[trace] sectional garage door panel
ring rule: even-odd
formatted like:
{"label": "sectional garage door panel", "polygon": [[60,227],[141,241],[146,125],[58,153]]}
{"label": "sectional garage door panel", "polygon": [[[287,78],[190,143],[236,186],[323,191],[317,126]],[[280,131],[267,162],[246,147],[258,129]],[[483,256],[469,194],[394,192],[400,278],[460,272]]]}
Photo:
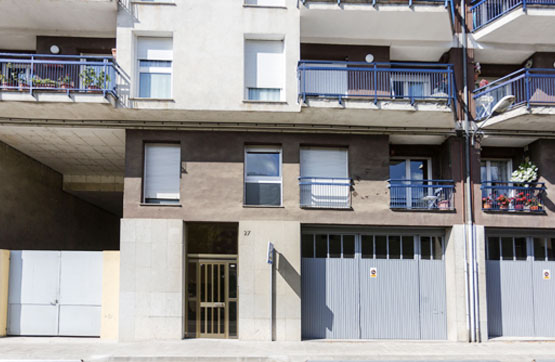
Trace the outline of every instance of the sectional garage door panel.
{"label": "sectional garage door panel", "polygon": [[60,309],[59,328],[58,335],[63,336],[100,336],[101,306],[75,306],[61,305]]}
{"label": "sectional garage door panel", "polygon": [[[534,261],[533,266],[532,275],[534,295],[535,332],[537,336],[545,336],[543,337],[555,336],[555,280],[552,275],[555,271],[555,261]],[[546,279],[544,275],[544,271],[549,271],[551,275],[550,279]]]}
{"label": "sectional garage door panel", "polygon": [[58,311],[56,305],[34,305],[8,304],[8,318],[7,335],[14,335],[39,336],[50,336],[57,335],[57,327]]}
{"label": "sectional garage door panel", "polygon": [[344,235],[318,233],[302,235],[301,283],[302,313],[302,337],[309,339],[319,338],[340,339],[446,339],[445,288],[445,270],[443,254],[443,238],[439,236],[391,235]]}
{"label": "sectional garage door panel", "polygon": [[[360,285],[361,301],[361,338],[366,339],[420,339],[419,313],[418,260],[397,260],[361,259]],[[373,278],[369,275],[372,267],[377,269],[377,277]]]}
{"label": "sectional garage door panel", "polygon": [[63,288],[60,289],[60,304],[65,305],[86,305],[88,306],[101,304],[102,288],[102,253],[96,253],[77,251],[61,251],[61,271],[60,278]]}
{"label": "sectional garage door panel", "polygon": [[420,281],[419,285],[420,289],[421,330],[420,339],[427,340],[446,339],[447,335],[445,285],[446,285],[445,270],[445,262],[437,260],[421,260],[419,264],[420,272]]}

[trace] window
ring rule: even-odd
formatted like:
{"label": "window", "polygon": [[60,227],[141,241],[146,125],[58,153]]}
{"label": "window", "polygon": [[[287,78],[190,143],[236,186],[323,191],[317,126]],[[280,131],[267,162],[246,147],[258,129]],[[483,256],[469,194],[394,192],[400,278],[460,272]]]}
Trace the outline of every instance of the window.
{"label": "window", "polygon": [[285,70],[284,45],[283,41],[254,40],[245,40],[245,96],[247,100],[264,101],[284,101]]}
{"label": "window", "polygon": [[248,5],[266,6],[269,7],[280,7],[285,6],[285,1],[283,0],[245,0],[245,4]]}
{"label": "window", "polygon": [[282,158],[281,149],[273,147],[248,147],[245,152],[245,205],[274,206],[281,206],[282,178],[281,170]]}
{"label": "window", "polygon": [[446,195],[441,195],[442,187],[435,188],[429,187],[432,176],[431,165],[431,159],[392,159],[390,162],[391,205],[395,207],[406,208],[420,208],[424,209],[429,208],[436,208],[435,202]]}
{"label": "window", "polygon": [[179,203],[180,169],[180,164],[181,160],[180,153],[180,145],[176,144],[162,144],[153,143],[145,145],[144,183],[144,203],[175,204]]}
{"label": "window", "polygon": [[348,175],[348,151],[344,148],[325,148],[307,147],[300,150],[300,187],[301,207],[322,208],[350,208],[350,192],[351,184]]}
{"label": "window", "polygon": [[172,42],[172,38],[163,38],[141,37],[137,39],[138,82],[139,84],[138,91],[138,97],[151,98],[167,99],[171,98],[172,78],[172,63],[173,57]]}
{"label": "window", "polygon": [[506,182],[510,179],[512,171],[512,164],[511,160],[483,160],[481,163],[481,182],[491,181]]}

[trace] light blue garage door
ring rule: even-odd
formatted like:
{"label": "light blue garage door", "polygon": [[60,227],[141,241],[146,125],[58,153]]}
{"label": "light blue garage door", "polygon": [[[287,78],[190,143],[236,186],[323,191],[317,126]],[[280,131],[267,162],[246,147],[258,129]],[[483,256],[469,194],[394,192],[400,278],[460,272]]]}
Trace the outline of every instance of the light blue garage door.
{"label": "light blue garage door", "polygon": [[446,320],[444,246],[443,237],[439,235],[305,233],[302,238],[302,334],[305,339],[323,338],[338,339],[446,339]]}

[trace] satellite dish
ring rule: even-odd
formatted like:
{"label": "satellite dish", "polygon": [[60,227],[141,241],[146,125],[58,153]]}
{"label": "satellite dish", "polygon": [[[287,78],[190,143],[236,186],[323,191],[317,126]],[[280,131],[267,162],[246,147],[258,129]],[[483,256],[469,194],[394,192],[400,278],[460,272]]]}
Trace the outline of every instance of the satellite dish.
{"label": "satellite dish", "polygon": [[365,61],[368,63],[372,63],[374,61],[374,57],[373,55],[369,53],[369,55],[368,53],[365,57]]}
{"label": "satellite dish", "polygon": [[55,45],[51,45],[50,49],[49,49],[52,54],[57,54],[61,51],[60,50],[59,46]]}

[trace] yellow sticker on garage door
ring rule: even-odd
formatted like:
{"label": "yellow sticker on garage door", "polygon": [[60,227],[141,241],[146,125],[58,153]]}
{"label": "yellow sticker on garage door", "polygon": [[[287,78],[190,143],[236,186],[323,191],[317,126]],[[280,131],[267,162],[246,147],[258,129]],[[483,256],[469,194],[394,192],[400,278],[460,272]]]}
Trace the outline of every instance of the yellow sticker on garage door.
{"label": "yellow sticker on garage door", "polygon": [[370,277],[373,278],[377,278],[377,268],[373,267],[371,268],[370,269]]}
{"label": "yellow sticker on garage door", "polygon": [[551,278],[551,274],[550,270],[546,270],[548,269],[542,271],[544,272],[542,273],[544,281],[545,280],[550,280]]}

